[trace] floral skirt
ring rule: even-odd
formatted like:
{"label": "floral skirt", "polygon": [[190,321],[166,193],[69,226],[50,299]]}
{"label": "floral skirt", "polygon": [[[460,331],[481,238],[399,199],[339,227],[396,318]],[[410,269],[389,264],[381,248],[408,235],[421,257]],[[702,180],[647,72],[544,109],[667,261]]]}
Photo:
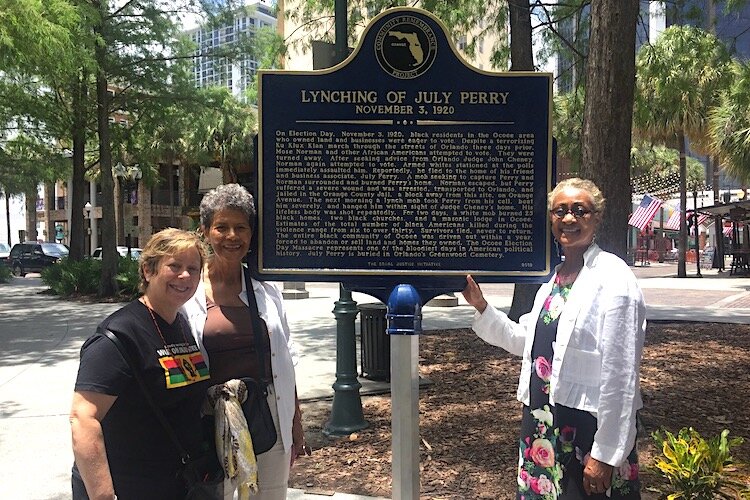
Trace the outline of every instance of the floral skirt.
{"label": "floral skirt", "polygon": [[614,469],[611,487],[609,492],[588,496],[583,487],[583,469],[588,460],[597,428],[597,419],[587,412],[560,406],[545,405],[541,408],[533,410],[524,405],[519,449],[518,486],[516,499],[520,500],[629,499],[640,499],[640,485],[637,455],[635,447],[622,465]]}

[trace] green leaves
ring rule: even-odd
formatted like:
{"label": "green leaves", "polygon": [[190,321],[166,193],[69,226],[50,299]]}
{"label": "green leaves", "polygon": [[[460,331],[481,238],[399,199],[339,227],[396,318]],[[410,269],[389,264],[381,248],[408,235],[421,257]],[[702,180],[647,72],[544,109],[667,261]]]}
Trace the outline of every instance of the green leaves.
{"label": "green leaves", "polygon": [[693,26],[671,26],[665,30],[653,44],[644,45],[639,52],[636,63],[637,75],[636,97],[634,114],[635,124],[645,136],[655,139],[672,138],[682,130],[693,142],[700,142],[706,135],[708,110],[718,101],[719,92],[728,84],[729,55],[724,45],[713,35]]}
{"label": "green leaves", "polygon": [[721,434],[707,441],[692,428],[683,428],[675,435],[668,431],[656,432],[651,434],[664,457],[657,459],[656,466],[670,483],[671,489],[667,496],[668,500],[684,499],[695,500],[710,500],[716,498],[737,498],[736,494],[747,486],[738,481],[731,479],[728,474],[732,459],[730,452],[731,447],[741,444],[743,440],[739,437],[728,439],[729,431],[725,429]]}
{"label": "green leaves", "polygon": [[726,171],[741,181],[750,181],[750,63],[743,61],[733,61],[731,68],[732,81],[728,88],[720,94],[717,105],[710,111],[708,119],[709,136],[712,143],[712,152],[720,157]]}

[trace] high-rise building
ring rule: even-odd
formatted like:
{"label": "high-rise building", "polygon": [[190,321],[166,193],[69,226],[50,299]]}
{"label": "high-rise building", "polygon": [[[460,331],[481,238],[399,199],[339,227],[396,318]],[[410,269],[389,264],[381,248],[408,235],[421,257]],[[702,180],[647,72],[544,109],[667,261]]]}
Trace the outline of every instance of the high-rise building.
{"label": "high-rise building", "polygon": [[[687,0],[677,8],[671,2],[640,0],[640,9],[636,34],[636,50],[649,41],[654,41],[665,28],[674,25],[683,24],[692,25],[709,30],[710,18],[715,15],[715,33],[726,45],[733,55],[743,60],[750,58],[750,32],[747,28],[750,24],[750,6],[730,12],[726,12],[726,2],[721,0]],[[565,17],[556,23],[556,30],[567,42],[582,54],[587,52],[590,8],[586,5],[578,14]],[[580,81],[583,69],[580,59],[572,55],[570,50],[555,55],[556,60],[555,69],[556,91],[560,93],[572,91]]]}
{"label": "high-rise building", "polygon": [[194,70],[195,85],[202,87],[211,86],[222,86],[228,88],[233,95],[243,100],[245,91],[252,83],[255,74],[258,68],[258,62],[249,55],[233,61],[214,55],[217,51],[236,43],[243,37],[252,37],[258,29],[267,27],[276,28],[275,2],[271,0],[251,0],[246,2],[247,9],[243,9],[234,16],[231,22],[221,26],[199,27],[191,29],[186,32],[197,46],[196,52],[199,56],[195,59]]}

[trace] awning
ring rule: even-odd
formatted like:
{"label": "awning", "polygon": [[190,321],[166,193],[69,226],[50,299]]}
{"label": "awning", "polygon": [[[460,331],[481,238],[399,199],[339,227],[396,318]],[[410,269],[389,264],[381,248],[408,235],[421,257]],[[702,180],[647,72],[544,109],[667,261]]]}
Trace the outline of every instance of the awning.
{"label": "awning", "polygon": [[745,200],[736,202],[697,208],[697,212],[710,215],[719,215],[723,218],[740,221],[750,220],[750,200]]}

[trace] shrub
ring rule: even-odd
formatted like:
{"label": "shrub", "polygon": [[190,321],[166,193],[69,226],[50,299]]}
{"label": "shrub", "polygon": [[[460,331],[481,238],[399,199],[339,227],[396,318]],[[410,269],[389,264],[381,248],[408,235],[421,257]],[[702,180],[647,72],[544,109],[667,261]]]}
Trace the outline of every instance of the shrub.
{"label": "shrub", "polygon": [[41,276],[43,283],[48,286],[55,294],[65,297],[75,294],[88,295],[98,293],[99,280],[101,272],[101,261],[87,258],[80,261],[74,261],[65,257],[56,264],[48,267],[42,271]]}
{"label": "shrub", "polygon": [[12,278],[12,273],[11,269],[7,265],[1,264],[0,265],[0,283],[8,283]]}
{"label": "shrub", "polygon": [[746,489],[747,485],[730,477],[729,473],[733,471],[731,465],[733,460],[730,454],[730,448],[743,442],[739,437],[728,439],[729,430],[725,430],[718,436],[707,441],[692,428],[683,428],[675,435],[667,431],[652,433],[658,447],[662,449],[663,456],[657,460],[656,466],[670,483],[671,492],[665,497],[669,500],[681,499],[692,500],[710,500],[716,498],[725,498],[730,499],[739,498],[740,490]]}
{"label": "shrub", "polygon": [[139,283],[140,279],[139,274],[139,261],[125,257],[121,257],[119,261],[118,274],[117,272],[116,278],[119,288],[120,295],[130,300],[137,298],[140,294],[139,289]]}

